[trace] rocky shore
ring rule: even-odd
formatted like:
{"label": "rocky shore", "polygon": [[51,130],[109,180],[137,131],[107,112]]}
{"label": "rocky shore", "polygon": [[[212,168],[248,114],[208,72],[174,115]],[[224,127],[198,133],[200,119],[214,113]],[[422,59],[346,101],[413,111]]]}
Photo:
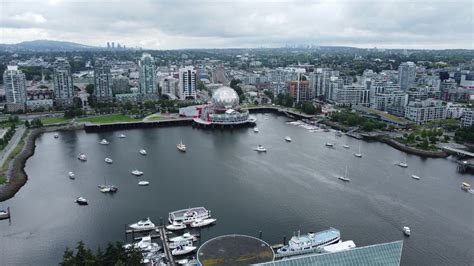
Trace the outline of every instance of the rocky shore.
{"label": "rocky shore", "polygon": [[74,130],[83,129],[83,125],[68,125],[47,127],[32,129],[24,140],[25,144],[23,148],[19,154],[9,162],[8,168],[4,174],[7,178],[7,183],[0,185],[0,202],[4,201],[13,197],[19,190],[27,181],[28,177],[24,169],[27,159],[31,157],[34,153],[36,145],[36,138],[43,133],[47,132],[69,130]]}
{"label": "rocky shore", "polygon": [[388,137],[379,135],[372,138],[383,143],[385,143],[391,146],[392,147],[407,153],[420,156],[422,157],[437,158],[444,158],[449,156],[449,154],[443,151],[428,151],[415,148],[406,145],[398,142]]}

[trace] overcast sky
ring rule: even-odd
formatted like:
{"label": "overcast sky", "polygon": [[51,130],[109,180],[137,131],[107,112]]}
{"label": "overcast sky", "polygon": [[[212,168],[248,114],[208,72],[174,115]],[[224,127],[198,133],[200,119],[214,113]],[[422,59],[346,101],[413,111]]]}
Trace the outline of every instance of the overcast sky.
{"label": "overcast sky", "polygon": [[0,0],[0,43],[14,43],[31,40],[42,39],[71,41],[96,46],[105,46],[107,41],[146,48],[162,49],[250,47],[280,47],[286,44],[306,44],[393,48],[474,48],[473,0],[322,0],[318,1],[262,0],[219,1],[207,0],[154,0],[36,0]]}

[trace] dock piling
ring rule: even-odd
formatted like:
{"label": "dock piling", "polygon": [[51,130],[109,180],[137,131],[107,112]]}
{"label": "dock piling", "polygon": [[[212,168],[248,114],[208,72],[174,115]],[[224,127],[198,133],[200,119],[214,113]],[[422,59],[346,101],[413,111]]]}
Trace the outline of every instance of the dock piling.
{"label": "dock piling", "polygon": [[263,235],[262,231],[259,231],[259,239],[262,240],[262,233]]}

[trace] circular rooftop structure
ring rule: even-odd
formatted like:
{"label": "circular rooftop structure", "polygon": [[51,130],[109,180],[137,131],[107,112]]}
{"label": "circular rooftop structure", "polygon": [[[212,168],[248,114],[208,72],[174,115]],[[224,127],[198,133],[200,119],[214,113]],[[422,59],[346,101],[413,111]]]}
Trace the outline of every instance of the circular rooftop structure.
{"label": "circular rooftop structure", "polygon": [[221,109],[229,109],[237,107],[239,104],[239,97],[235,90],[229,87],[225,86],[223,86],[214,91],[212,98],[212,103],[214,107],[214,108]]}
{"label": "circular rooftop structure", "polygon": [[273,261],[274,257],[274,253],[269,244],[262,240],[254,237],[243,235],[224,235],[206,241],[199,249],[197,253],[197,258],[200,264],[205,266],[220,265],[246,265],[266,262]]}

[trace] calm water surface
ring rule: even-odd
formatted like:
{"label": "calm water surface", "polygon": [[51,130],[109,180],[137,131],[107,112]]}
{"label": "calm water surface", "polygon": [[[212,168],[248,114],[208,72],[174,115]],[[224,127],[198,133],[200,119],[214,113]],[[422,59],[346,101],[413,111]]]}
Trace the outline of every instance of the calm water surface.
{"label": "calm water surface", "polygon": [[[222,234],[238,233],[257,236],[259,231],[263,231],[263,239],[270,243],[281,243],[283,236],[291,237],[294,231],[318,231],[333,227],[340,229],[343,238],[362,246],[403,239],[402,265],[474,265],[474,196],[464,192],[459,188],[462,181],[474,182],[473,176],[457,174],[454,159],[423,159],[409,154],[406,158],[409,167],[405,169],[393,165],[397,161],[404,160],[405,154],[384,144],[362,142],[345,136],[337,137],[332,133],[310,133],[303,128],[287,125],[285,117],[259,115],[258,126],[261,132],[257,134],[250,129],[241,129],[230,131],[207,131],[184,127],[130,130],[121,132],[91,133],[87,135],[84,131],[60,132],[60,139],[53,139],[53,132],[38,137],[35,155],[27,161],[26,168],[29,180],[13,199],[0,203],[0,207],[10,206],[13,214],[12,222],[0,221],[0,265],[53,265],[60,262],[65,247],[73,247],[77,241],[82,240],[94,249],[100,244],[103,248],[109,240],[124,240],[124,225],[148,216],[157,223],[171,211],[194,206],[205,206],[211,210],[218,223],[201,231],[203,241]],[[119,192],[114,195],[101,194],[96,187],[105,181],[119,186]],[[129,173],[136,168],[145,172],[143,179],[150,180],[150,187],[139,187],[137,178]],[[78,196],[86,197],[91,204],[86,207],[77,206],[73,200]],[[351,182],[344,183],[337,179],[347,165]],[[413,236],[404,239],[401,229],[404,224],[411,227]],[[184,153],[177,152],[176,145],[181,139],[187,145],[188,151]],[[269,151],[260,155],[252,149],[262,143]],[[88,153],[88,161],[84,163],[75,159],[80,152]],[[358,149],[361,142],[362,160],[351,154]],[[67,171],[76,172],[76,180],[68,180]],[[335,142],[335,149],[329,149],[324,146],[327,141]],[[148,156],[138,155],[139,148],[146,148]],[[98,145],[102,138],[108,139],[111,145]],[[113,158],[114,163],[109,165],[104,162],[105,157]],[[283,140],[287,134],[294,140],[290,144]],[[420,182],[409,177],[413,174],[421,176]],[[128,138],[118,139],[119,133],[125,133]],[[351,150],[343,149],[343,144],[350,144]]]}

